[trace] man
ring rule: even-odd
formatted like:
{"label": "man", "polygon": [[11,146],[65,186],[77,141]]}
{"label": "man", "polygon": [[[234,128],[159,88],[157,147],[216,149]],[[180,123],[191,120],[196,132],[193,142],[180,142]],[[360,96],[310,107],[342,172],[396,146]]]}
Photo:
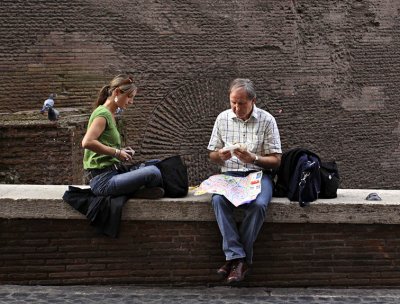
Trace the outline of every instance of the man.
{"label": "man", "polygon": [[[253,252],[253,245],[265,219],[266,208],[272,197],[273,185],[270,174],[272,169],[279,167],[282,153],[279,133],[276,122],[273,116],[267,112],[256,107],[256,94],[252,80],[239,78],[234,80],[230,85],[229,94],[231,108],[219,114],[215,122],[208,148],[210,160],[220,165],[222,174],[245,177],[252,172],[263,170],[263,175],[261,183],[261,191],[257,198],[249,203],[237,207],[245,210],[245,214],[241,224],[238,228],[233,213],[235,207],[223,195],[213,194],[212,203],[220,231],[223,238],[223,247],[226,263],[216,272],[226,278],[228,283],[239,282],[243,280],[252,262]],[[240,148],[231,151],[223,148],[236,143],[242,144]]]}

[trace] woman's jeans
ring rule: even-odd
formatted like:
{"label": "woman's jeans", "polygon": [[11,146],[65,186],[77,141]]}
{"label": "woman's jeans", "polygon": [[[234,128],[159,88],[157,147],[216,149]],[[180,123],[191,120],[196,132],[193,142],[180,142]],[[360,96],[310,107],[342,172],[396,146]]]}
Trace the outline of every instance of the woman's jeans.
{"label": "woman's jeans", "polygon": [[[273,189],[273,185],[270,176],[264,172],[261,182],[261,190],[256,199],[249,203],[236,207],[222,195],[216,194],[212,195],[212,203],[219,228],[223,238],[223,250],[225,254],[226,260],[231,260],[240,258],[244,258],[248,264],[252,264],[253,250],[253,245],[262,226],[265,218],[267,205],[271,201]],[[236,208],[244,210],[244,217],[241,223],[238,227],[233,214]],[[247,176],[250,172],[231,172],[223,173],[232,176]]]}
{"label": "woman's jeans", "polygon": [[160,170],[154,165],[139,167],[133,167],[130,171],[123,173],[119,173],[115,170],[111,170],[96,176],[90,181],[90,186],[93,193],[99,196],[108,196],[131,195],[139,189],[143,187],[151,188],[152,187],[162,186],[162,179]]}

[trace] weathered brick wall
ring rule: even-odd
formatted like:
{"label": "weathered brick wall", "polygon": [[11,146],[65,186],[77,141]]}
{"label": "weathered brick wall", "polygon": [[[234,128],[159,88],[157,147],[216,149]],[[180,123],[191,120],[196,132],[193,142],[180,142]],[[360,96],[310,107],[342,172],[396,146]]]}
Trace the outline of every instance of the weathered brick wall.
{"label": "weathered brick wall", "polygon": [[270,111],[276,118],[280,129],[284,149],[300,146],[309,148],[320,154],[323,159],[336,159],[340,167],[343,188],[399,188],[400,151],[399,88],[399,25],[398,12],[400,4],[397,0],[355,0],[266,1],[175,1],[171,2],[82,0],[35,1],[3,0],[0,15],[0,112],[38,109],[51,91],[59,95],[57,102],[59,107],[80,107],[88,110],[100,87],[120,70],[134,73],[141,90],[133,107],[124,113],[127,129],[127,142],[138,151],[138,159],[181,153],[190,165],[191,184],[197,183],[216,169],[206,162],[206,147],[214,119],[220,110],[229,107],[226,92],[227,85],[233,77],[248,77],[254,80],[259,92],[259,104]]}
{"label": "weathered brick wall", "polygon": [[[217,224],[208,222],[158,222],[154,221],[122,222],[119,239],[113,239],[97,236],[86,220],[13,220],[1,219],[0,224],[0,284],[120,284],[128,283],[153,284],[186,284],[217,285],[222,283],[215,271],[224,261]],[[399,255],[400,233],[397,225],[291,224],[275,224],[269,223],[263,227],[255,246],[254,268],[243,284],[249,286],[303,287],[312,286],[344,286],[349,287],[372,286],[399,286]]]}
{"label": "weathered brick wall", "polygon": [[21,184],[80,184],[84,183],[82,163],[83,152],[81,146],[82,137],[85,131],[87,120],[87,115],[78,114],[74,116],[71,110],[68,116],[65,109],[60,122],[52,122],[38,112],[32,113],[32,111],[21,112],[18,114],[0,116],[3,118],[0,124],[0,183]]}

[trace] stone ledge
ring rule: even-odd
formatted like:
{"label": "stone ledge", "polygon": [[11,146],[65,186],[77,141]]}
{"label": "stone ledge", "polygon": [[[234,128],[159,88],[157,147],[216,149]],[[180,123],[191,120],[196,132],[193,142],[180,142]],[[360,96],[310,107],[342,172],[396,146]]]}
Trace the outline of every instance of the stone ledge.
{"label": "stone ledge", "polygon": [[[400,224],[400,190],[347,189],[339,189],[337,199],[320,199],[312,203],[309,207],[301,208],[297,202],[291,202],[285,198],[273,198],[268,210],[266,222],[283,223],[337,223],[360,224]],[[86,218],[62,200],[62,196],[67,189],[67,185],[17,185],[1,184],[0,189],[0,218],[15,219],[84,219]],[[124,207],[122,218],[126,220],[161,221],[216,221],[210,203],[210,195],[194,196],[191,191],[186,198],[166,198],[155,200],[130,199]],[[383,201],[366,201],[365,197],[372,192],[378,192]]]}

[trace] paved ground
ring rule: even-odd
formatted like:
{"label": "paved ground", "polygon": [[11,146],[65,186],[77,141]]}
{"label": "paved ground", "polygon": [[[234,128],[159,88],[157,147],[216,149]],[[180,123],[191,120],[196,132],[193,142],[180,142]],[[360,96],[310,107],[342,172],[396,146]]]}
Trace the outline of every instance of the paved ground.
{"label": "paved ground", "polygon": [[0,303],[16,303],[20,304],[25,303],[43,304],[58,303],[89,304],[94,303],[98,304],[107,303],[117,304],[123,303],[212,303],[225,304],[229,303],[298,304],[322,304],[326,303],[339,304],[365,304],[400,303],[400,289],[284,289],[250,288],[219,287],[211,288],[178,288],[156,287],[122,286],[59,286],[55,287],[47,286],[30,286],[0,285]]}

